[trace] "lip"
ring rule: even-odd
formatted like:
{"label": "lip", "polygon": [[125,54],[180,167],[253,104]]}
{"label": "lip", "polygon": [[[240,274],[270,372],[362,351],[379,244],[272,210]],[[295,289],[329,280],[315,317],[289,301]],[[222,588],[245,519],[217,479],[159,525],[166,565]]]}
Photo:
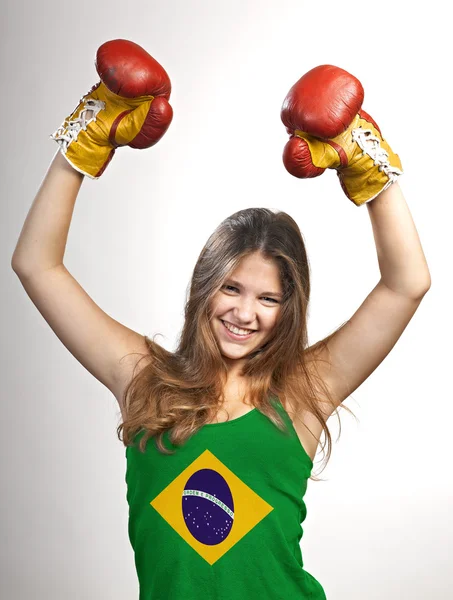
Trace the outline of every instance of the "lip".
{"label": "lip", "polygon": [[234,333],[227,328],[222,320],[220,319],[221,323],[222,321],[223,329],[224,331],[227,336],[236,341],[245,341],[251,338],[256,331],[255,330],[250,333],[251,334],[243,335],[239,335]]}

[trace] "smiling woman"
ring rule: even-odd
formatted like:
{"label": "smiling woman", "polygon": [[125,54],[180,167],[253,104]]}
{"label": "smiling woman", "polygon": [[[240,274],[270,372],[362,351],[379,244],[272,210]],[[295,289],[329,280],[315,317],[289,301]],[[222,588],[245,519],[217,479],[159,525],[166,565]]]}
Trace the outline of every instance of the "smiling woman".
{"label": "smiling woman", "polygon": [[[130,509],[130,534],[142,590],[166,588],[166,598],[197,598],[202,588],[208,597],[231,600],[284,598],[326,600],[322,585],[304,568],[300,546],[306,509],[303,499],[312,470],[318,438],[312,441],[306,430],[296,429],[292,422],[308,411],[325,426],[318,404],[319,388],[307,354],[307,309],[310,291],[308,262],[300,230],[290,215],[264,208],[251,208],[234,213],[218,226],[206,243],[195,266],[185,309],[185,321],[176,351],[172,354],[146,337],[149,348],[144,367],[132,378],[124,393],[125,418],[122,428],[126,445],[128,498]],[[163,564],[172,574],[171,582],[160,570],[149,566]],[[217,417],[225,409],[227,420]]]}
{"label": "smiling woman", "polygon": [[[308,353],[308,338],[306,317],[310,294],[309,266],[303,238],[296,222],[287,213],[264,208],[251,208],[236,212],[221,223],[209,238],[201,252],[195,266],[185,307],[185,320],[176,350],[172,354],[146,336],[147,352],[141,352],[141,360],[130,361],[124,373],[118,399],[123,407],[124,419],[117,429],[127,446],[139,430],[146,430],[140,441],[142,451],[150,437],[154,438],[160,451],[166,453],[164,434],[168,432],[174,444],[182,444],[207,424],[216,422],[221,411],[226,410],[229,418],[245,413],[245,408],[256,407],[278,427],[284,430],[285,424],[270,398],[277,397],[294,422],[302,447],[314,458],[321,431],[325,430],[327,442],[331,443],[326,414],[321,410],[320,399],[334,411],[334,403],[317,369],[318,350],[322,350],[324,342],[320,342],[314,352]],[[304,421],[306,414],[312,418],[311,427]],[[313,420],[318,427],[317,436],[313,432]]]}
{"label": "smiling woman", "polygon": [[[277,322],[281,309],[280,304],[276,298],[282,295],[282,286],[278,263],[273,259],[266,259],[262,253],[256,252],[244,257],[225,283],[212,299],[211,304],[211,325],[221,353],[228,367],[228,378],[239,377],[241,370],[250,354],[264,345],[269,339]],[[271,289],[275,292],[262,292]]]}

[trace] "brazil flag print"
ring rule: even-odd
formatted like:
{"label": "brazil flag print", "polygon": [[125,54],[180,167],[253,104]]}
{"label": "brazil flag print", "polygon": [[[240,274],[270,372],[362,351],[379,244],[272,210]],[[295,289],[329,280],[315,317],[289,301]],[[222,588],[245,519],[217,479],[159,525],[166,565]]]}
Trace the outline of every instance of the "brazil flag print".
{"label": "brazil flag print", "polygon": [[212,565],[235,545],[274,508],[259,496],[216,457],[210,450],[206,450],[166,487],[150,504],[185,541],[205,560]]}
{"label": "brazil flag print", "polygon": [[201,597],[210,600],[325,600],[325,593],[320,583],[304,569],[300,543],[303,533],[301,525],[306,516],[306,507],[303,499],[313,464],[303,448],[288,416],[282,405],[277,401],[276,406],[287,425],[287,431],[281,431],[257,408],[234,420],[204,426],[180,447],[173,446],[166,432],[164,439],[166,447],[176,452],[170,455],[160,454],[152,438],[148,440],[144,453],[137,447],[141,434],[137,435],[133,445],[126,448],[126,478],[129,509],[129,538],[133,549],[139,585],[139,600],[197,600]]}

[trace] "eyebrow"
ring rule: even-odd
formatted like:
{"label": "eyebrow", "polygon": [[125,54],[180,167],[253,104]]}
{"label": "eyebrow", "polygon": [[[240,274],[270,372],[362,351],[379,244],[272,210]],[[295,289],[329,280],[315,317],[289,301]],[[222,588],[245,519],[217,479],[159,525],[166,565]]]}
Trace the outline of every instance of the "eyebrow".
{"label": "eyebrow", "polygon": [[[273,296],[282,298],[282,294],[280,293],[268,291],[264,292],[262,292],[262,295]],[[242,289],[242,287],[243,287],[241,283],[233,279],[227,279],[227,281],[237,287]]]}

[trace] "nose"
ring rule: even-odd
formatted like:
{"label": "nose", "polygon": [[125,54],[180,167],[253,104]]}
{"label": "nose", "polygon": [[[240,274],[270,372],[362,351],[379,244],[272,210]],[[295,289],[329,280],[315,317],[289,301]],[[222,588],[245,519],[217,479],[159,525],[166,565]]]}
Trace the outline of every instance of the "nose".
{"label": "nose", "polygon": [[243,297],[238,297],[233,310],[234,319],[236,324],[246,327],[250,326],[255,320],[256,316],[256,312],[254,306],[253,299],[242,296]]}

